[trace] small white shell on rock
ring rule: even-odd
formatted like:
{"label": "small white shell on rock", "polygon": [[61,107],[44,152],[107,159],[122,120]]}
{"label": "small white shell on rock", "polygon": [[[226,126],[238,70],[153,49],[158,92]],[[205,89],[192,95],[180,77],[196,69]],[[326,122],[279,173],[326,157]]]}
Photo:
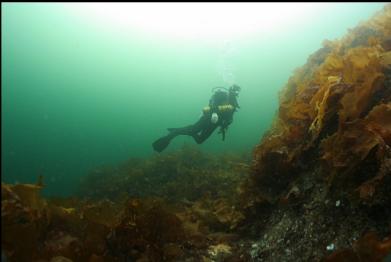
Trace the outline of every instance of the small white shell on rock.
{"label": "small white shell on rock", "polygon": [[325,248],[330,251],[335,249],[335,245],[332,243]]}

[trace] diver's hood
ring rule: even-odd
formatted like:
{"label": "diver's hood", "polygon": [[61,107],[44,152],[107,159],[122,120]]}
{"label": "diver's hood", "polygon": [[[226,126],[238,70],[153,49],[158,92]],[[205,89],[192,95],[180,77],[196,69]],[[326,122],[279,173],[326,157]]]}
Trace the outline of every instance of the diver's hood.
{"label": "diver's hood", "polygon": [[241,89],[240,86],[239,86],[235,84],[233,85],[229,88],[229,92],[235,95],[235,96],[239,96],[238,95]]}

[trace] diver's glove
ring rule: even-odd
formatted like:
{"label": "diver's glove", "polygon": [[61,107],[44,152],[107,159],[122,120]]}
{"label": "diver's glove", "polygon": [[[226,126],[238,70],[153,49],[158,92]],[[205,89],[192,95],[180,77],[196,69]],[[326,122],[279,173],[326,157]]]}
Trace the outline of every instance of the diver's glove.
{"label": "diver's glove", "polygon": [[214,125],[215,124],[217,123],[219,118],[217,113],[213,113],[211,117],[211,121]]}
{"label": "diver's glove", "polygon": [[221,127],[218,133],[218,134],[222,134],[222,140],[224,141],[225,140],[225,136],[226,130],[225,128]]}

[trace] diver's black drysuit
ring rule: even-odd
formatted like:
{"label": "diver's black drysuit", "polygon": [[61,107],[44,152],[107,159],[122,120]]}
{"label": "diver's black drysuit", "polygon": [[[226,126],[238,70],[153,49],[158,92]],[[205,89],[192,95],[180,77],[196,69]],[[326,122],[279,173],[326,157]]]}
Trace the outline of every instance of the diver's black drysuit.
{"label": "diver's black drysuit", "polygon": [[[205,108],[203,114],[200,118],[195,124],[187,126],[180,128],[168,128],[169,134],[157,140],[153,143],[153,147],[155,151],[160,152],[164,150],[168,145],[172,139],[179,135],[188,135],[193,137],[195,141],[199,144],[203,143],[214,131],[218,127],[220,126],[220,132],[225,140],[225,132],[228,127],[233,121],[233,115],[236,110],[239,106],[236,99],[237,93],[231,91],[231,88],[228,92],[219,90],[215,92],[209,102],[209,106],[206,111]],[[211,119],[213,113],[217,113],[218,117],[218,121],[214,124]],[[230,104],[229,110],[223,110],[219,109],[219,106],[226,106]]]}

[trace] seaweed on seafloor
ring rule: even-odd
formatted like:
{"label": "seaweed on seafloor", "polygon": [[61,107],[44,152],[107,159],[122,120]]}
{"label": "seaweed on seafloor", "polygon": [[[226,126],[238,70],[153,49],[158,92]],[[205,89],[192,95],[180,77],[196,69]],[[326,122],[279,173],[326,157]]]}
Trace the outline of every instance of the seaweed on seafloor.
{"label": "seaweed on seafloor", "polygon": [[[58,200],[52,201],[43,199],[39,196],[36,185],[25,184],[13,185],[2,184],[2,249],[9,261],[53,260],[74,261],[117,261],[127,255],[140,258],[145,255],[150,261],[160,261],[160,257],[174,258],[182,253],[177,243],[182,242],[184,237],[181,227],[181,221],[162,202],[142,200],[129,200],[123,205],[104,200],[98,201],[62,201]],[[134,242],[136,249],[140,248],[140,244],[144,245],[137,255],[119,249]],[[63,202],[67,207],[59,205]],[[112,243],[116,243],[114,250]]]}
{"label": "seaweed on seafloor", "polygon": [[2,210],[1,214],[2,236],[2,250],[10,257],[12,261],[26,261],[36,256],[39,249],[39,242],[44,236],[42,230],[46,227],[49,222],[50,218],[48,214],[47,205],[46,201],[41,198],[39,194],[43,186],[39,184],[23,184],[9,185],[2,183]]}
{"label": "seaweed on seafloor", "polygon": [[236,228],[244,218],[240,210],[225,198],[221,198],[215,199],[207,196],[193,203],[187,208],[185,213],[190,215],[194,218],[198,220],[204,228],[209,232],[216,232],[220,231],[227,232]]}
{"label": "seaweed on seafloor", "polygon": [[[108,224],[110,220],[104,214],[114,210],[105,202],[95,203],[94,207],[101,205],[102,207],[99,212],[93,213],[89,212],[92,207],[86,203],[72,199],[62,201],[58,199],[53,201],[45,199],[40,196],[41,184],[24,184],[10,185],[2,183],[2,249],[6,256],[8,261],[37,261],[41,259],[53,261],[87,261],[91,257],[96,261],[105,254],[105,237],[109,231]],[[112,261],[106,256],[104,261]],[[116,216],[116,212],[112,212],[111,216]]]}
{"label": "seaweed on seafloor", "polygon": [[142,201],[138,199],[130,199],[127,203],[125,208],[121,214],[119,223],[112,229],[107,241],[108,248],[110,253],[117,257],[137,259],[143,258],[149,261],[163,261],[175,258],[182,254],[180,246],[185,240],[185,236],[181,221],[175,214],[170,212],[164,207],[162,203],[156,200],[146,201]]}
{"label": "seaweed on seafloor", "polygon": [[[9,261],[26,261],[30,258],[52,261],[120,261],[127,258],[139,261],[166,261],[179,260],[186,256],[200,258],[202,252],[206,253],[209,245],[227,243],[237,236],[229,231],[235,230],[243,219],[236,197],[237,187],[247,171],[247,155],[227,154],[219,156],[213,156],[197,151],[193,148],[183,148],[189,156],[184,156],[182,151],[147,159],[132,159],[116,167],[104,167],[96,170],[84,181],[81,190],[85,197],[56,198],[46,199],[41,198],[39,193],[43,183],[32,185],[2,185],[2,190],[3,218],[2,223],[15,220],[27,221],[28,227],[18,225],[3,232],[2,247]],[[28,234],[22,246],[20,235]]]}
{"label": "seaweed on seafloor", "polygon": [[229,154],[218,156],[205,153],[193,147],[185,146],[181,149],[171,153],[160,155],[147,159],[132,160],[132,164],[122,164],[117,167],[107,168],[100,168],[87,175],[83,180],[79,188],[79,196],[94,199],[100,199],[107,198],[113,201],[128,197],[144,197],[153,196],[161,198],[171,202],[180,202],[184,200],[193,201],[200,198],[206,194],[210,194],[216,197],[223,196],[228,197],[232,196],[235,191],[239,180],[243,179],[247,172],[249,159],[247,155]]}

